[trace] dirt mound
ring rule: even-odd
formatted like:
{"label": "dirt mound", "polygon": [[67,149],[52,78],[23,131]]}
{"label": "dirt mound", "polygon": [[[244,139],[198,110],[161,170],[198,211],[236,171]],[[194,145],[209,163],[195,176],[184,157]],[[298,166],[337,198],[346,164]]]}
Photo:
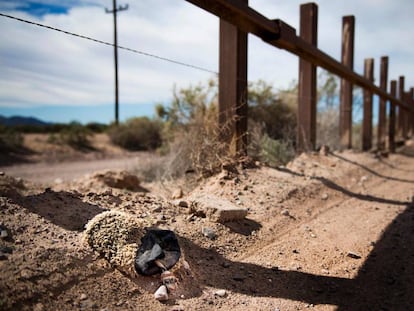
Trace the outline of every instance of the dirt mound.
{"label": "dirt mound", "polygon": [[11,197],[15,197],[19,195],[20,195],[21,191],[25,189],[26,188],[24,182],[21,178],[16,178],[6,175],[2,172],[0,172],[0,195],[2,196]]}
{"label": "dirt mound", "polygon": [[131,173],[124,170],[102,170],[104,171],[99,171],[92,174],[85,175],[84,177],[76,181],[78,187],[93,189],[101,189],[102,187],[106,187],[120,189],[124,189],[132,191],[145,191],[145,189],[141,187],[140,182],[137,176]]}

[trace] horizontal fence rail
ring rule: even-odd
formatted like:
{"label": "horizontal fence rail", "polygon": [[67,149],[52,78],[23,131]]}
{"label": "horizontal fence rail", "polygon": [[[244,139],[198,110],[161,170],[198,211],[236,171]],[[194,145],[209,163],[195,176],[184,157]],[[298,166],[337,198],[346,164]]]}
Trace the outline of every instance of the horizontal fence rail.
{"label": "horizontal fence rail", "polygon": [[[301,6],[301,35],[296,35],[296,29],[279,19],[269,19],[250,7],[247,0],[185,0],[219,17],[221,21],[230,23],[239,30],[235,35],[251,33],[257,36],[267,43],[271,45],[297,55],[300,59],[299,91],[311,98],[316,96],[315,66],[321,67],[338,76],[342,79],[341,88],[341,104],[340,125],[341,145],[346,148],[351,148],[352,102],[352,92],[353,84],[362,87],[365,93],[363,150],[371,149],[372,133],[372,94],[380,97],[379,127],[377,148],[382,150],[385,146],[385,121],[386,101],[391,103],[390,123],[397,128],[394,132],[405,139],[414,132],[414,105],[412,92],[404,93],[404,80],[400,78],[398,97],[395,91],[388,93],[386,88],[387,82],[388,58],[382,60],[381,75],[381,86],[375,85],[371,73],[373,69],[373,60],[366,61],[368,67],[364,77],[353,70],[353,64],[354,16],[348,16],[343,18],[343,30],[342,63],[317,48],[317,4],[309,3]],[[313,149],[315,148],[316,98],[309,102],[300,104],[298,110],[311,107],[310,111],[298,111],[298,127],[297,146],[299,151]],[[236,108],[242,103],[234,102],[220,105],[226,109],[219,113],[228,114],[229,108],[233,113],[236,120],[247,118],[247,115],[239,115]],[[220,79],[226,79],[225,86],[230,81],[237,83],[237,71],[247,71],[247,69],[234,69],[232,73],[220,74]],[[226,53],[220,52],[220,58],[237,57],[237,53],[244,53],[245,47],[231,55],[226,48],[220,47],[220,51],[227,51]],[[238,136],[247,134],[233,129],[233,140],[239,140]],[[394,138],[389,137],[389,148],[393,150]],[[241,99],[241,93],[230,95],[235,99]],[[233,92],[246,92],[235,87]],[[313,33],[307,33],[306,28],[313,29]],[[394,133],[393,129],[389,128],[389,132]],[[302,22],[307,24],[302,26]],[[240,149],[236,151],[244,152]]]}
{"label": "horizontal fence rail", "polygon": [[264,41],[274,46],[288,51],[349,81],[366,89],[391,102],[408,110],[414,110],[414,109],[404,102],[392,96],[362,76],[349,69],[333,58],[296,35],[296,29],[287,24],[279,19],[271,20],[262,15],[240,0],[186,0],[233,24],[243,31],[251,33],[259,37]]}

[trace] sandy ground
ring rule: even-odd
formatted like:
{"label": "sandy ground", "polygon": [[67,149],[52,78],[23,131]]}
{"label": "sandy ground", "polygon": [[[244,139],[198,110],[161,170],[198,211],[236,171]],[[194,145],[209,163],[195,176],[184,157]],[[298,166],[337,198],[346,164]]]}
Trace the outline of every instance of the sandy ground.
{"label": "sandy ground", "polygon": [[[0,226],[5,233],[0,241],[0,310],[300,310],[412,310],[414,303],[414,143],[410,142],[397,153],[384,158],[350,151],[326,155],[304,153],[285,167],[274,169],[263,166],[247,168],[239,165],[203,181],[190,192],[184,191],[182,199],[190,207],[180,206],[172,196],[178,186],[173,184],[159,192],[154,185],[142,183],[134,190],[120,189],[108,186],[94,174],[72,180],[64,177],[66,173],[58,165],[53,169],[60,174],[58,183],[55,177],[46,180],[35,164],[2,168],[6,173],[0,175]],[[85,242],[85,223],[106,210],[121,211],[151,226],[172,230],[177,234],[183,255],[175,273],[180,282],[177,290],[164,302],[155,301],[153,294],[160,284],[159,276],[144,277],[112,265]],[[193,198],[202,196],[215,197],[249,210],[245,220],[220,223],[192,207]],[[62,165],[74,170],[84,164],[67,162]],[[215,233],[214,239],[203,234],[206,228]],[[108,169],[121,168],[109,166],[111,162],[103,162]]]}

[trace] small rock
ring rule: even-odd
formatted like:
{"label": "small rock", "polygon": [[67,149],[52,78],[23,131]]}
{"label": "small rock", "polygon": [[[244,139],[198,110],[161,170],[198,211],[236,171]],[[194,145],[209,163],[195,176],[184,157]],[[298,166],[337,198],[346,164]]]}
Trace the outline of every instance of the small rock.
{"label": "small rock", "polygon": [[224,268],[229,268],[230,266],[231,265],[227,262],[223,262],[222,265]]}
{"label": "small rock", "polygon": [[329,196],[327,195],[329,194],[326,193],[322,194],[321,199],[323,200],[327,200]]}
{"label": "small rock", "polygon": [[226,290],[222,289],[218,290],[213,294],[216,296],[222,297],[226,297],[227,293]]}
{"label": "small rock", "polygon": [[80,309],[83,310],[87,309],[88,310],[92,309],[96,309],[97,305],[95,302],[89,299],[87,299],[83,300],[80,304]]}
{"label": "small rock", "polygon": [[4,225],[0,224],[0,238],[5,239],[9,238],[9,231]]}
{"label": "small rock", "polygon": [[28,279],[32,276],[32,272],[31,271],[27,269],[22,269],[24,270],[20,271],[20,277],[24,279]]}
{"label": "small rock", "polygon": [[3,239],[9,238],[7,237],[9,236],[7,230],[1,230],[0,233],[0,237]]}
{"label": "small rock", "polygon": [[157,300],[162,301],[168,300],[168,296],[167,287],[165,285],[161,285],[154,294],[154,298]]}
{"label": "small rock", "polygon": [[38,303],[34,306],[33,311],[43,311],[45,309],[43,304],[42,303]]}
{"label": "small rock", "polygon": [[84,293],[82,295],[81,293],[80,300],[85,300],[89,297]]}
{"label": "small rock", "polygon": [[185,310],[183,306],[177,305],[176,305],[172,307],[167,311],[183,311]]}
{"label": "small rock", "polygon": [[361,257],[362,256],[354,252],[349,251],[347,254],[348,257],[355,259],[360,259]]}
{"label": "small rock", "polygon": [[183,197],[183,190],[180,188],[176,188],[178,189],[174,190],[171,197],[173,198],[171,199],[179,199]]}
{"label": "small rock", "polygon": [[245,278],[244,277],[240,275],[237,275],[233,277],[233,280],[240,282],[243,282]]}
{"label": "small rock", "polygon": [[217,235],[213,229],[208,227],[203,227],[202,230],[203,235],[207,237],[212,240],[215,240],[217,237]]}
{"label": "small rock", "polygon": [[329,153],[329,146],[325,145],[322,145],[320,149],[320,155],[327,156]]}
{"label": "small rock", "polygon": [[13,249],[11,247],[5,246],[0,246],[0,252],[6,254],[11,254],[13,253]]}
{"label": "small rock", "polygon": [[157,216],[157,220],[160,222],[164,222],[168,219],[167,218],[164,214],[161,214]]}
{"label": "small rock", "polygon": [[330,273],[330,271],[326,269],[323,269],[321,270],[322,274],[329,275]]}
{"label": "small rock", "polygon": [[161,212],[162,211],[162,207],[160,206],[158,206],[154,208],[153,207],[152,212],[157,213]]}
{"label": "small rock", "polygon": [[186,260],[183,260],[182,263],[183,268],[188,271],[191,271],[191,268],[189,264]]}
{"label": "small rock", "polygon": [[177,205],[180,207],[187,208],[189,207],[189,205],[187,201],[181,200],[180,200]]}
{"label": "small rock", "polygon": [[290,216],[289,210],[286,209],[281,211],[281,215],[286,216]]}

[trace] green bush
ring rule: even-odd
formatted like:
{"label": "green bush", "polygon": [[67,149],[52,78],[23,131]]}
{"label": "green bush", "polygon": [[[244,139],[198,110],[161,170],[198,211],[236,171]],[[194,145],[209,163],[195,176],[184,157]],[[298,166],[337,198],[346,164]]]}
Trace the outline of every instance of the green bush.
{"label": "green bush", "polygon": [[292,160],[295,155],[295,151],[292,145],[291,141],[276,140],[271,138],[266,134],[264,134],[260,142],[261,148],[259,155],[259,160],[271,166],[276,166],[287,163]]}
{"label": "green bush", "polygon": [[117,125],[112,125],[108,131],[108,135],[113,143],[123,148],[130,150],[153,150],[161,146],[162,141],[161,134],[162,125],[160,121],[150,119],[147,117],[136,117],[128,120],[124,123]]}
{"label": "green bush", "polygon": [[276,91],[274,90],[273,86],[262,80],[260,80],[254,83],[250,83],[248,96],[249,112],[249,118],[255,122],[262,124],[264,132],[271,138],[276,140],[291,141],[295,141],[296,137],[296,125],[297,121],[296,112],[297,85],[293,84],[289,89]]}

